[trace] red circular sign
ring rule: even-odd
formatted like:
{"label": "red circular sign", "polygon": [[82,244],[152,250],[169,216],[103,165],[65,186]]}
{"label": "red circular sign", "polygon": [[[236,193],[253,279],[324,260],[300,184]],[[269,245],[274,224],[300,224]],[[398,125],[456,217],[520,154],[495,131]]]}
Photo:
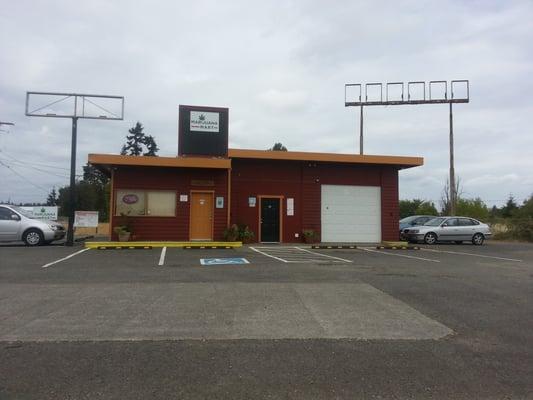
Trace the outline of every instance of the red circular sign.
{"label": "red circular sign", "polygon": [[138,202],[139,200],[138,196],[134,194],[128,194],[123,196],[122,201],[127,204],[134,204]]}

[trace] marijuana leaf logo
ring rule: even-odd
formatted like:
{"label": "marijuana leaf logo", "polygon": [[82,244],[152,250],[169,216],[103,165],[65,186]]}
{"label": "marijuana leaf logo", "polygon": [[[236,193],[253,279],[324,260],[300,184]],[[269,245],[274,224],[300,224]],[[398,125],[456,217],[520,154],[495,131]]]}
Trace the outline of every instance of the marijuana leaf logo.
{"label": "marijuana leaf logo", "polygon": [[199,120],[201,121],[205,121],[205,117],[206,118],[204,114],[202,114],[199,116]]}

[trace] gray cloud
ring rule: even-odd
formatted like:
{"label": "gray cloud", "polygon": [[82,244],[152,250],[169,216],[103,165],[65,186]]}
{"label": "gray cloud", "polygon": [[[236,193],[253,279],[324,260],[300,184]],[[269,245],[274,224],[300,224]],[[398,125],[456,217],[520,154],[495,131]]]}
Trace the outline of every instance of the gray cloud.
{"label": "gray cloud", "polygon": [[[119,152],[128,128],[138,120],[156,137],[163,156],[177,154],[177,107],[179,103],[230,107],[230,145],[243,148],[267,148],[279,140],[292,150],[340,152],[358,152],[358,110],[343,107],[344,84],[348,82],[394,81],[470,78],[472,103],[455,107],[456,170],[463,182],[465,194],[482,197],[489,203],[501,204],[511,192],[521,200],[533,192],[533,139],[529,119],[533,111],[531,71],[533,62],[531,49],[533,5],[530,1],[470,1],[419,2],[414,0],[393,2],[307,1],[281,2],[150,2],[102,1],[80,2],[56,1],[38,3],[26,1],[4,3],[0,19],[0,119],[18,124],[7,133],[0,133],[0,159],[38,186],[48,187],[66,184],[68,180],[23,166],[20,161],[69,168],[70,121],[24,117],[24,99],[26,90],[71,91],[124,95],[126,99],[126,120],[119,122],[79,121],[78,170],[86,161],[88,152]],[[438,200],[448,173],[448,109],[444,106],[366,108],[365,113],[365,149],[367,153],[424,156],[425,166],[401,172],[400,193],[403,198],[417,197]],[[0,164],[0,200],[41,201],[47,194]]]}

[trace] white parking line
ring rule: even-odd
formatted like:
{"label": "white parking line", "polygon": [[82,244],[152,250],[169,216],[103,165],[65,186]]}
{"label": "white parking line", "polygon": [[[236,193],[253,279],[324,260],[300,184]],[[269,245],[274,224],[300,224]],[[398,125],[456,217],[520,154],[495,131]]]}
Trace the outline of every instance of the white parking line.
{"label": "white parking line", "polygon": [[470,253],[440,250],[429,249],[425,248],[421,248],[421,250],[439,253],[445,253],[463,255],[472,256],[476,257],[489,258],[501,260],[518,262],[522,262],[524,260],[508,258],[493,256],[483,255]]}
{"label": "white parking line", "polygon": [[363,250],[369,252],[371,252],[383,254],[391,256],[406,257],[404,258],[416,259],[424,261],[428,261],[433,262],[440,263],[440,260],[429,259],[420,257],[411,256],[402,254],[390,253],[385,252],[366,248],[360,248]]}
{"label": "white parking line", "polygon": [[284,260],[284,259],[267,254],[253,247],[251,247],[249,248],[256,252],[257,252],[268,257],[276,259],[283,262],[287,263],[289,261]]}
{"label": "white parking line", "polygon": [[350,263],[354,262],[351,260],[341,258],[323,254],[314,252],[309,250],[298,247],[295,247],[295,248],[308,253],[315,254],[319,255],[320,256],[334,259]]}
{"label": "white parking line", "polygon": [[161,253],[158,265],[160,266],[164,265],[165,256],[166,254],[166,249],[168,248],[164,247],[163,246]]}
{"label": "white parking line", "polygon": [[287,263],[323,262],[328,261],[325,259],[330,259],[349,263],[353,262],[350,260],[323,254],[307,250],[296,246],[290,247],[268,247],[262,246],[260,247],[249,247],[253,250],[268,257]]}
{"label": "white parking line", "polygon": [[47,268],[53,265],[66,260],[84,252],[88,250],[90,250],[90,248],[86,248],[71,254],[65,257],[52,262],[44,265],[40,268]]}

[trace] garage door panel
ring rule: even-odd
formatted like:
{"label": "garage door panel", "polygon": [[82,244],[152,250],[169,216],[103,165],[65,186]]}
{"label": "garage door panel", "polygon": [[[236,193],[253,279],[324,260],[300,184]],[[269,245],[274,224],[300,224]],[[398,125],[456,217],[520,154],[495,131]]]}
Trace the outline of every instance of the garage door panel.
{"label": "garage door panel", "polygon": [[372,186],[328,185],[322,185],[321,210],[322,232],[322,241],[327,242],[381,242],[381,188]]}

